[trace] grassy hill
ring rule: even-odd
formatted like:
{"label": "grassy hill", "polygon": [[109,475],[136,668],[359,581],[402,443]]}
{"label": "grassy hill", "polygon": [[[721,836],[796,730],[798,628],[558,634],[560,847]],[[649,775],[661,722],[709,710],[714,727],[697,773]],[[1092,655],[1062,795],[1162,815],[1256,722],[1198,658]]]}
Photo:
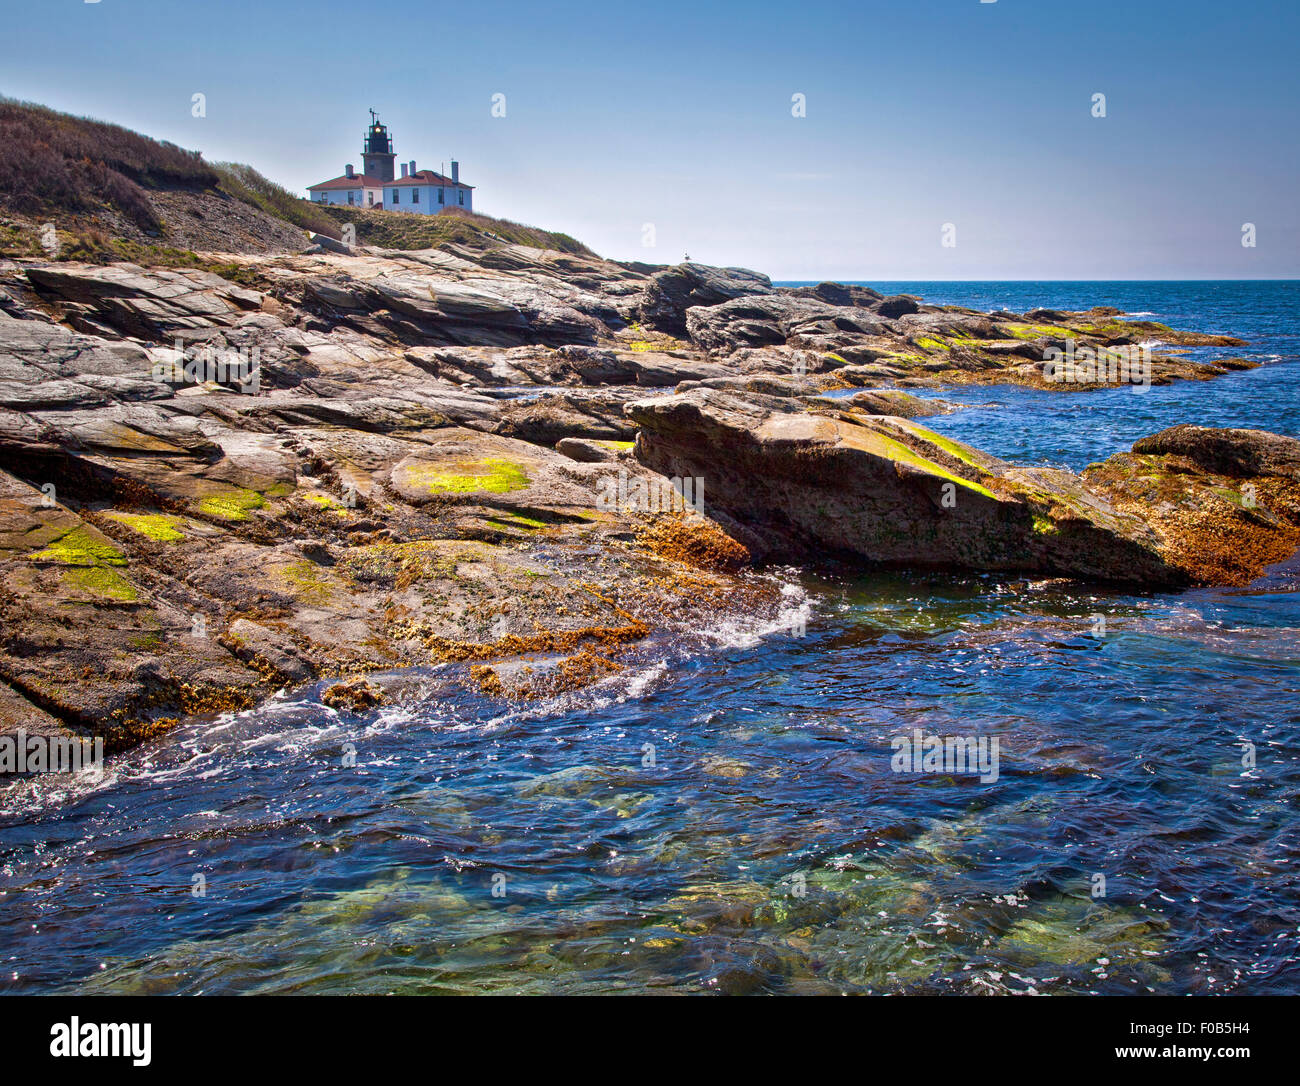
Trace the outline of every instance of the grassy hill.
{"label": "grassy hill", "polygon": [[126,259],[145,264],[215,267],[196,253],[217,252],[244,253],[297,251],[307,246],[305,230],[340,239],[344,223],[355,223],[360,243],[398,249],[428,248],[454,243],[481,248],[512,242],[584,255],[591,251],[571,237],[455,209],[435,217],[314,204],[291,193],[246,164],[205,162],[200,154],[107,122],[61,113],[41,105],[0,97],[0,256],[41,256],[41,224],[56,225],[60,258],[105,261]]}
{"label": "grassy hill", "polygon": [[166,187],[200,189],[215,187],[220,179],[198,154],[168,143],[153,140],[116,125],[60,113],[35,104],[0,98],[0,201],[17,213],[35,215],[92,213],[106,205],[114,208],[143,231],[158,231],[162,227],[146,190]]}
{"label": "grassy hill", "polygon": [[299,199],[246,165],[205,163],[200,153],[142,135],[118,125],[59,112],[37,104],[0,98],[0,216],[0,250],[10,255],[42,254],[40,227],[53,222],[58,232],[61,256],[85,259],[125,258],[160,263],[185,263],[183,255],[198,250],[242,252],[291,251],[305,246],[305,229],[338,236],[338,223],[305,200]]}
{"label": "grassy hill", "polygon": [[448,243],[464,244],[476,248],[490,247],[494,242],[514,243],[579,255],[595,255],[587,247],[570,236],[454,208],[450,208],[436,216],[394,211],[335,206],[326,208],[315,205],[339,223],[356,224],[358,244],[407,250],[439,247]]}

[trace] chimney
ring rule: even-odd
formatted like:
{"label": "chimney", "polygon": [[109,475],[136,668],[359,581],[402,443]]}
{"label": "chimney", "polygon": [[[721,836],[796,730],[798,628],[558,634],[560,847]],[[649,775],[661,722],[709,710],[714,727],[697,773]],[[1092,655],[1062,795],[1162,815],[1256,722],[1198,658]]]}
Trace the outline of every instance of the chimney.
{"label": "chimney", "polygon": [[451,175],[453,183],[459,183],[459,163],[455,160],[451,160]]}
{"label": "chimney", "polygon": [[401,165],[401,177],[405,179],[408,175],[408,164],[404,162]]}
{"label": "chimney", "polygon": [[351,178],[355,176],[353,164],[347,164],[345,167],[345,171],[346,177]]}
{"label": "chimney", "polygon": [[409,162],[410,175],[414,177],[417,171],[415,159]]}

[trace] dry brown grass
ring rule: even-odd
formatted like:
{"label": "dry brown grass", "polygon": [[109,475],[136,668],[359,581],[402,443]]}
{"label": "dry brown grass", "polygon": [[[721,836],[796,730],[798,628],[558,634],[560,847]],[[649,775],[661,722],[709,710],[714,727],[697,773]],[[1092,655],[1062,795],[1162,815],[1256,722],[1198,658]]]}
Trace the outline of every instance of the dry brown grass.
{"label": "dry brown grass", "polygon": [[111,205],[142,230],[157,231],[162,227],[144,190],[163,187],[208,188],[216,186],[218,175],[194,152],[135,133],[117,125],[62,113],[33,103],[0,98],[0,201],[21,215],[53,212],[88,213]]}

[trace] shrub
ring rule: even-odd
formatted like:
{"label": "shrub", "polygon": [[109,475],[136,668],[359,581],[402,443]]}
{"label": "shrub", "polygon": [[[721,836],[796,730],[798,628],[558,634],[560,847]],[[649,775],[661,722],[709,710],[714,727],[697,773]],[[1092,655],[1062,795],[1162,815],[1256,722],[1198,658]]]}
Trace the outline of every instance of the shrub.
{"label": "shrub", "polygon": [[145,192],[146,188],[169,187],[209,188],[217,185],[217,174],[194,152],[103,122],[61,113],[40,105],[0,97],[0,192],[13,211],[35,214],[52,211],[92,212],[109,204],[143,230],[159,232],[161,226]]}

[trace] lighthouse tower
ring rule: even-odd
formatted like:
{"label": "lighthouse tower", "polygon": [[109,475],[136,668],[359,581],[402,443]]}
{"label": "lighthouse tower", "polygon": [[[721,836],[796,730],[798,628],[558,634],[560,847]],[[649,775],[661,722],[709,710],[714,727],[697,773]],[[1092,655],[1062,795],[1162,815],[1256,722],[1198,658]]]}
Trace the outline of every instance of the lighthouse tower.
{"label": "lighthouse tower", "polygon": [[393,181],[395,174],[395,155],[392,142],[386,126],[379,122],[374,110],[370,110],[372,123],[363,138],[363,171],[365,175],[384,181]]}

